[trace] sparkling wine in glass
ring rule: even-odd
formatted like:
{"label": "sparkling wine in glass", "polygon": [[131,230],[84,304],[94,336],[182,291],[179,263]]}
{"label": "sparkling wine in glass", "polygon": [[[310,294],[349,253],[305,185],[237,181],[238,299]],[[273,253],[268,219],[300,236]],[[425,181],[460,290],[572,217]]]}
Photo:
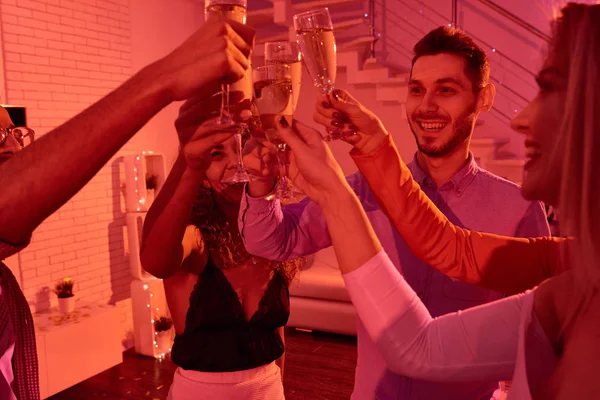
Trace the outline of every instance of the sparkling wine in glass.
{"label": "sparkling wine in glass", "polygon": [[[324,95],[335,95],[334,90],[337,69],[336,50],[336,45],[332,21],[328,8],[324,8],[296,14],[293,19],[297,37],[301,50],[304,63],[316,87],[320,89]],[[345,135],[342,129],[332,127],[328,129],[328,136],[324,139],[329,140],[334,140],[342,138]]]}
{"label": "sparkling wine in glass", "polygon": [[[246,12],[247,0],[205,0],[205,21],[212,17],[217,17],[236,21],[243,24],[246,24]],[[220,118],[218,120],[219,124],[231,125],[235,124],[229,112],[229,86],[226,84],[222,84],[222,102]]]}
{"label": "sparkling wine in glass", "polygon": [[292,124],[294,108],[294,101],[291,68],[288,64],[273,64],[253,69],[254,87],[254,101],[256,105],[265,137],[277,147],[277,158],[280,175],[276,188],[275,194],[269,197],[284,200],[294,199],[303,194],[290,184],[287,175],[287,145],[278,135],[277,126],[279,118],[283,117],[287,119],[288,124]]}
{"label": "sparkling wine in glass", "polygon": [[302,78],[302,60],[300,48],[297,42],[281,41],[275,42],[266,42],[264,53],[266,65],[281,64],[285,64],[289,65],[292,84],[293,105],[294,111],[297,106],[300,94]]}
{"label": "sparkling wine in glass", "polygon": [[[230,184],[242,183],[251,181],[252,177],[243,166],[242,149],[242,134],[246,128],[245,124],[235,120],[230,112],[229,95],[230,90],[241,90],[247,98],[252,99],[252,92],[251,71],[250,67],[243,78],[236,82],[230,85],[226,84],[222,84],[222,100],[220,114],[217,124],[222,125],[238,125],[240,130],[234,137],[238,144],[237,161],[236,173],[227,179],[223,180],[223,183]],[[205,0],[205,17],[207,20],[212,16],[218,17],[246,24],[246,14],[247,0]]]}

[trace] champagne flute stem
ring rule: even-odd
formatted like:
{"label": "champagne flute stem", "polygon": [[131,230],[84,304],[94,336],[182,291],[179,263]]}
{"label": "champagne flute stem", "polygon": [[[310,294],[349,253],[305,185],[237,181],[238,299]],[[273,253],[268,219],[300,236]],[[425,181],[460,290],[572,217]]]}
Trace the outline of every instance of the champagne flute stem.
{"label": "champagne flute stem", "polygon": [[287,163],[286,144],[279,144],[277,147],[277,159],[279,167],[280,183],[282,187],[287,187],[287,177],[288,173],[287,168],[288,164]]}
{"label": "champagne flute stem", "polygon": [[226,121],[229,116],[229,85],[227,84],[222,84],[221,86],[222,94],[221,115],[220,117],[221,121]]}
{"label": "champagne flute stem", "polygon": [[236,149],[237,155],[236,153],[237,158],[238,170],[243,170],[244,168],[243,162],[242,145],[242,133],[241,133],[243,128],[240,128],[240,131],[234,135],[236,142]]}

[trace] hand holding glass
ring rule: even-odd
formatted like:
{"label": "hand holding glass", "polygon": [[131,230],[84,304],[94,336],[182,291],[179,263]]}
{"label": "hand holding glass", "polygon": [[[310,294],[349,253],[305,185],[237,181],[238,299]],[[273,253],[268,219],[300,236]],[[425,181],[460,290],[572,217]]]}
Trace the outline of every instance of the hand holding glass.
{"label": "hand holding glass", "polygon": [[[337,69],[336,48],[333,26],[330,14],[327,8],[315,10],[301,13],[294,16],[294,26],[302,54],[303,59],[308,71],[312,78],[315,86],[319,88],[324,95],[335,95],[334,90]],[[343,131],[338,128],[331,128],[328,132],[329,136],[324,139],[329,140],[340,139],[343,135]]]}
{"label": "hand holding glass", "polygon": [[260,117],[262,128],[267,139],[276,146],[280,178],[277,185],[275,194],[270,197],[284,200],[297,198],[301,193],[290,185],[287,175],[287,159],[286,144],[278,135],[277,126],[280,117],[286,118],[290,125],[292,121],[294,109],[291,70],[290,66],[286,64],[273,64],[253,69],[253,74],[255,101]]}

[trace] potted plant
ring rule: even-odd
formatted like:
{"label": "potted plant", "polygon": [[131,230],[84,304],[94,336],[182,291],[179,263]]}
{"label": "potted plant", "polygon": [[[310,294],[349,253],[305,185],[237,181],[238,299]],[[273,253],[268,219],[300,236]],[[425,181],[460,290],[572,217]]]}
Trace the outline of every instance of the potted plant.
{"label": "potted plant", "polygon": [[74,311],[75,301],[75,297],[73,293],[73,281],[68,277],[67,277],[57,283],[55,287],[55,292],[58,298],[59,310],[64,313],[68,313]]}
{"label": "potted plant", "polygon": [[157,176],[155,175],[147,175],[146,180],[146,203],[147,207],[150,207],[155,197],[157,185]]}
{"label": "potted plant", "polygon": [[158,350],[163,353],[167,353],[171,347],[172,343],[170,332],[171,328],[173,325],[172,319],[163,316],[158,318],[154,320],[155,339],[158,346]]}

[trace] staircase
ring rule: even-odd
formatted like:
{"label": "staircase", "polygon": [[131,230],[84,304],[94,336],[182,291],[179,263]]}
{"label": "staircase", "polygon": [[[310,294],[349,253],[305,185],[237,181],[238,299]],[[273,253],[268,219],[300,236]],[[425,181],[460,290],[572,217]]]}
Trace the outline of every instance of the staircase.
{"label": "staircase", "polygon": [[[296,2],[275,0],[250,0],[248,11],[248,24],[257,28],[257,47],[254,54],[262,54],[262,44],[268,41],[285,40],[295,40],[292,19],[293,14],[307,10],[328,7],[332,16],[336,36],[338,69],[345,72],[347,84],[361,88],[370,88],[376,100],[384,105],[397,106],[403,115],[413,45],[428,31],[443,24],[457,24],[471,36],[487,51],[492,63],[491,83],[495,84],[497,92],[494,108],[491,112],[480,116],[471,145],[473,151],[482,167],[510,180],[520,183],[522,172],[522,138],[509,127],[510,119],[528,103],[534,94],[532,66],[523,66],[508,55],[511,46],[500,46],[497,33],[491,28],[495,25],[505,26],[506,35],[513,35],[515,30],[524,35],[534,36],[539,43],[548,40],[547,35],[507,11],[495,2],[486,0],[392,0],[387,5],[386,0],[305,0]],[[489,19],[489,23],[472,22],[483,16]],[[531,36],[521,40],[532,41]],[[499,48],[494,47],[492,43],[498,43]]]}

